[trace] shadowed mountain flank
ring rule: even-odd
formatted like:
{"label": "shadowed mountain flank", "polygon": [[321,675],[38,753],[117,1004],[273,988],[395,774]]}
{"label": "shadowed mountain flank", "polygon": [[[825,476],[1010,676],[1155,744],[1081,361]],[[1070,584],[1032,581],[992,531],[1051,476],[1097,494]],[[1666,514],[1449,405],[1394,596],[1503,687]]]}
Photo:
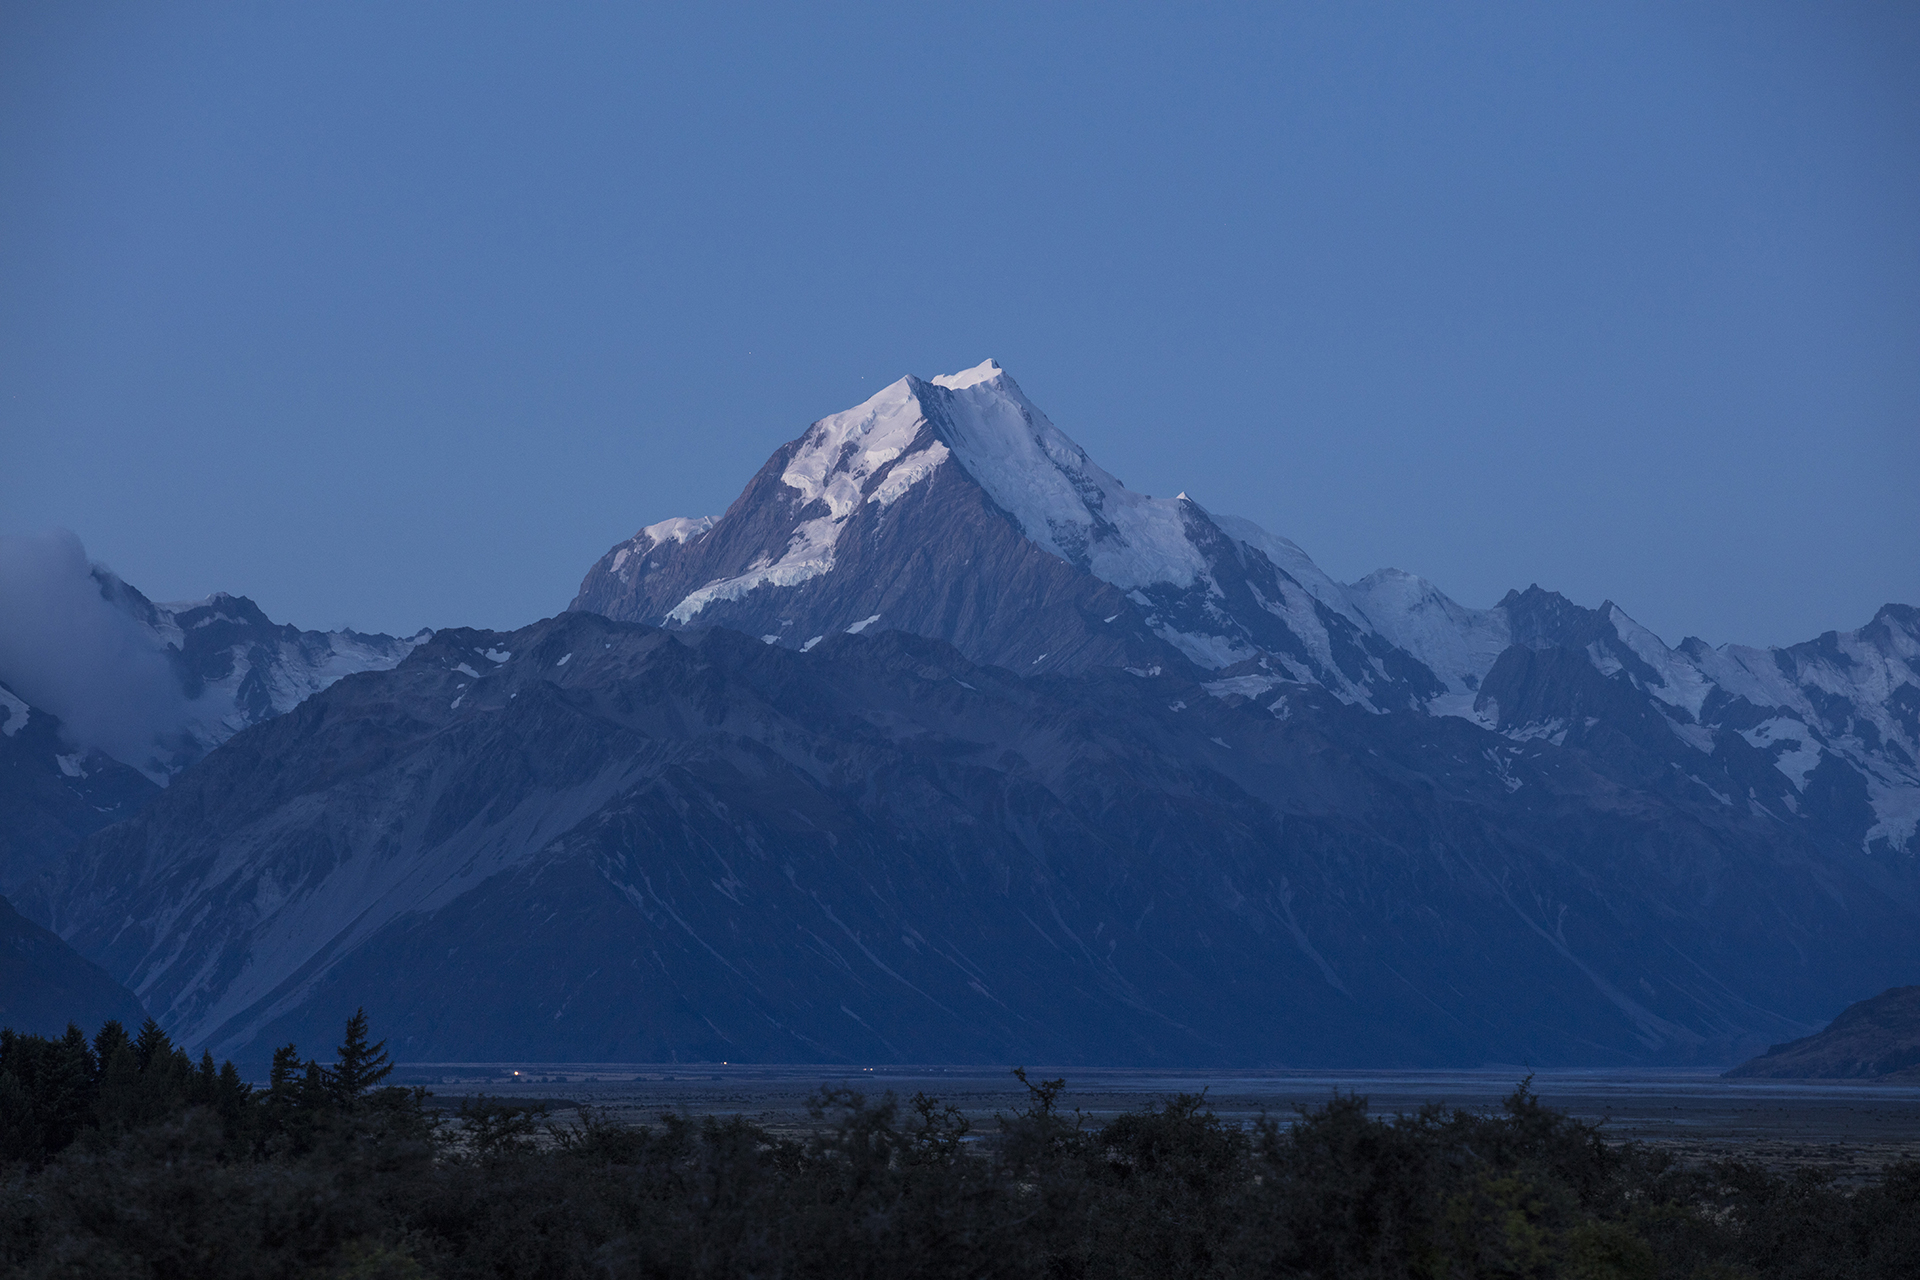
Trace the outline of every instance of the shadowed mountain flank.
{"label": "shadowed mountain flank", "polygon": [[208,755],[136,818],[99,833],[32,887],[35,913],[126,982],[182,1039],[240,1055],[323,1033],[360,1002],[395,1032],[396,1050],[417,1059],[1254,1063],[1711,1062],[1803,1030],[1828,991],[1920,964],[1913,885],[1864,855],[1844,863],[1676,783],[1621,774],[1604,754],[1509,739],[1463,718],[1367,713],[1313,687],[1289,693],[1287,712],[1168,673],[1026,677],[969,661],[948,644],[895,632],[833,637],[803,653],[725,630],[676,633],[575,612],[511,633],[443,630],[391,671],[351,676]]}

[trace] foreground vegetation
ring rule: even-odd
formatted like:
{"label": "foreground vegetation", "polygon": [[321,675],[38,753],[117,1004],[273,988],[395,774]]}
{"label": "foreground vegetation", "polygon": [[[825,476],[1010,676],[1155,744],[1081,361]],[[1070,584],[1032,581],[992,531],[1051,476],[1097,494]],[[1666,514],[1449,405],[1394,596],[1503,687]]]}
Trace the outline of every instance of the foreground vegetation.
{"label": "foreground vegetation", "polygon": [[1567,1277],[1575,1279],[1920,1276],[1920,1163],[1892,1166],[1877,1186],[1847,1192],[1818,1177],[1782,1178],[1741,1162],[1686,1169],[1642,1146],[1608,1146],[1597,1129],[1541,1105],[1523,1084],[1495,1114],[1438,1109],[1384,1119],[1355,1096],[1243,1129],[1219,1120],[1197,1095],[1181,1095],[1094,1127],[1061,1107],[1062,1081],[1028,1081],[1029,1104],[980,1136],[957,1111],[921,1094],[907,1104],[829,1088],[817,1095],[817,1131],[804,1141],[779,1138],[746,1121],[665,1115],[656,1126],[622,1127],[591,1111],[562,1126],[501,1102],[466,1103],[454,1119],[437,1118],[424,1091],[380,1086],[391,1068],[357,1016],[329,1067],[282,1048],[264,1090],[204,1055],[196,1065],[151,1022],[132,1038],[111,1022],[93,1040],[0,1034],[0,1270],[25,1276],[714,1277]]}

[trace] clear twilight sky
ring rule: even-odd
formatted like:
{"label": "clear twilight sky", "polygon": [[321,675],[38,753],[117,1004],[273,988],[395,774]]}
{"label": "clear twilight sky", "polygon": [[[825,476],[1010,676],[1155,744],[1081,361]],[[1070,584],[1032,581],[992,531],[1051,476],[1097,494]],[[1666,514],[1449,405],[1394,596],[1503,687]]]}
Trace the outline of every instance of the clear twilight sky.
{"label": "clear twilight sky", "polygon": [[1033,6],[75,5],[48,1],[0,8],[0,534],[72,529],[95,557],[159,600],[244,592],[276,619],[311,627],[515,626],[564,608],[593,559],[646,522],[722,511],[776,446],[907,372],[926,377],[997,358],[1061,427],[1132,488],[1251,518],[1299,543],[1338,579],[1396,565],[1479,607],[1534,581],[1592,606],[1609,597],[1664,637],[1782,644],[1865,623],[1883,601],[1920,602],[1920,9],[1888,4]]}

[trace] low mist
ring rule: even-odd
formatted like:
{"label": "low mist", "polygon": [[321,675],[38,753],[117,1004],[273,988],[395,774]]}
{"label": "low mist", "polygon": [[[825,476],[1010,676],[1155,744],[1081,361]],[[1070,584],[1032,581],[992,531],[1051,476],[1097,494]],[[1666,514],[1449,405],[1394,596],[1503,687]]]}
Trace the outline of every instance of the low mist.
{"label": "low mist", "polygon": [[68,530],[34,536],[0,536],[0,677],[28,702],[61,718],[64,735],[73,745],[98,749],[136,768],[148,765],[156,756],[156,738],[179,732],[187,720],[185,699],[158,639],[135,619],[103,598],[80,539]]}

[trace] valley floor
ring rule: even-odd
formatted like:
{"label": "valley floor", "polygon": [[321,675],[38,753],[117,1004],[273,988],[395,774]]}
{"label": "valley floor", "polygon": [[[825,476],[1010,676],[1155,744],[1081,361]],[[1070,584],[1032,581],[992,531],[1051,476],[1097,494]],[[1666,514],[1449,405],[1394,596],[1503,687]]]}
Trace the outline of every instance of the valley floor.
{"label": "valley floor", "polygon": [[[1718,1075],[1559,1071],[1534,1073],[1533,1086],[1543,1102],[1582,1120],[1606,1122],[1605,1132],[1617,1141],[1642,1141],[1691,1162],[1741,1158],[1782,1173],[1810,1167],[1833,1170],[1843,1185],[1869,1180],[1891,1161],[1920,1159],[1920,1086],[1721,1079]],[[822,1084],[858,1088],[874,1096],[891,1090],[904,1100],[922,1091],[958,1106],[980,1132],[991,1131],[995,1117],[1026,1103],[1026,1090],[1006,1071],[974,1067],[835,1067],[655,1064],[401,1063],[394,1079],[428,1086],[443,1104],[480,1093],[512,1100],[547,1100],[557,1116],[581,1103],[633,1122],[650,1122],[665,1110],[717,1116],[743,1115],[778,1133],[801,1133],[813,1128],[807,1101]],[[1032,1078],[1066,1077],[1062,1103],[1096,1127],[1151,1100],[1204,1090],[1210,1107],[1223,1119],[1243,1122],[1323,1103],[1335,1092],[1364,1095],[1378,1114],[1412,1111],[1427,1103],[1493,1109],[1527,1072],[1524,1067],[1472,1071],[1332,1072],[1270,1071],[1130,1071],[1035,1067]]]}

